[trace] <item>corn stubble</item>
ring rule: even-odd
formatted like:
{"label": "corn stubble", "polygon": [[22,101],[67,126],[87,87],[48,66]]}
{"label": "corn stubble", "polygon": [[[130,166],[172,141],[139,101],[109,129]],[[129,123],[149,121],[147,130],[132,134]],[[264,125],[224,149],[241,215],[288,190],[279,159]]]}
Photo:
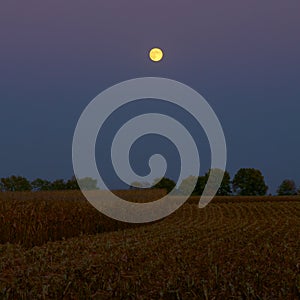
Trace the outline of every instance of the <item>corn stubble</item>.
{"label": "corn stubble", "polygon": [[[0,299],[211,299],[298,299],[300,295],[300,197],[216,197],[209,205],[202,209],[197,208],[198,198],[190,198],[187,203],[174,213],[163,220],[146,225],[132,225],[111,220],[97,211],[85,200],[80,192],[48,192],[43,193],[0,193]],[[158,190],[144,195],[147,201],[158,197]],[[122,195],[128,200],[141,191],[130,191],[131,195]],[[136,202],[141,195],[136,195]]]}

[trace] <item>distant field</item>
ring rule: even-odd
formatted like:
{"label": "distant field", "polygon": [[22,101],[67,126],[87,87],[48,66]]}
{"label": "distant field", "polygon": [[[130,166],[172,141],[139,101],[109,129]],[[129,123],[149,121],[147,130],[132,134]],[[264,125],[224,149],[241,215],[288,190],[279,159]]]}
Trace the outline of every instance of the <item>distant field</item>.
{"label": "distant field", "polygon": [[[52,192],[48,193],[0,193],[0,286],[0,299],[176,299],[300,299],[300,197],[216,197],[209,205],[202,209],[197,208],[198,198],[191,197],[186,204],[173,214],[163,220],[147,225],[132,225],[114,221],[102,215],[85,201],[80,192]],[[136,201],[141,195],[133,193],[124,197]],[[147,194],[148,200],[160,196]]]}

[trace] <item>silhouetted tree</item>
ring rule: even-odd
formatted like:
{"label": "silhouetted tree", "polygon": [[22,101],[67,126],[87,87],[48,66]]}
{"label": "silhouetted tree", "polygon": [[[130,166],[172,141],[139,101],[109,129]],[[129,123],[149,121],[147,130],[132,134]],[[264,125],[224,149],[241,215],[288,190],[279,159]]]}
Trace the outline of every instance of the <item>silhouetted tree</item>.
{"label": "silhouetted tree", "polygon": [[55,180],[50,184],[51,190],[65,190],[67,189],[65,181],[62,179],[59,179]]}
{"label": "silhouetted tree", "polygon": [[51,188],[51,182],[47,180],[44,180],[40,178],[38,178],[34,180],[31,183],[32,187],[34,191],[43,191],[50,190]]}
{"label": "silhouetted tree", "polygon": [[4,191],[28,191],[32,190],[32,187],[30,183],[25,177],[19,176],[13,176],[15,175],[5,178],[1,178],[1,190]]}
{"label": "silhouetted tree", "polygon": [[[181,194],[185,195],[189,194],[189,193],[192,188],[192,195],[198,195],[195,192],[196,186],[198,181],[198,177],[190,175],[190,176],[182,180],[182,181],[178,189]],[[195,185],[194,183],[195,181]]]}
{"label": "silhouetted tree", "polygon": [[[212,169],[211,169],[205,174],[205,178],[206,184],[210,175],[211,177],[212,182],[211,184],[214,191],[215,189],[216,184],[217,186],[217,177],[222,177],[222,180],[220,185],[217,191],[216,195],[221,196],[226,196],[231,194],[232,193],[231,189],[230,174],[226,171],[216,168]],[[208,189],[210,188],[209,186]]]}
{"label": "silhouetted tree", "polygon": [[78,190],[80,189],[76,178],[75,176],[72,176],[71,179],[69,179],[66,183],[66,189],[69,190]]}
{"label": "silhouetted tree", "polygon": [[233,190],[238,193],[236,194],[243,195],[266,195],[266,193],[268,189],[268,187],[265,183],[264,178],[260,170],[259,170],[252,168],[241,168],[236,174],[234,177],[233,182]]}
{"label": "silhouetted tree", "polygon": [[82,178],[77,181],[79,181],[79,185],[82,189],[87,190],[96,190],[98,189],[97,184],[97,179],[94,179],[90,177],[84,177],[86,178]]}
{"label": "silhouetted tree", "polygon": [[[217,187],[218,189],[216,195],[230,195],[232,191],[231,192],[231,187],[230,176],[228,172],[220,169],[215,168],[210,170],[203,176],[201,176],[197,177],[196,185],[192,193],[192,195],[202,195],[205,187],[206,187],[208,180],[210,174],[211,178],[211,185],[212,186],[208,187],[208,193],[210,189],[214,191]],[[183,180],[179,187],[179,191],[183,194],[187,194],[196,177],[194,176],[189,176]],[[217,176],[221,176],[222,180],[221,184],[218,188],[217,186]]]}
{"label": "silhouetted tree", "polygon": [[198,176],[196,185],[194,190],[193,195],[202,195],[207,182],[207,177],[205,176]]}
{"label": "silhouetted tree", "polygon": [[296,195],[297,193],[296,189],[296,185],[294,181],[289,179],[285,179],[280,185],[277,190],[277,194],[280,195]]}
{"label": "silhouetted tree", "polygon": [[170,192],[175,188],[176,184],[173,180],[172,180],[168,178],[164,177],[162,178],[156,178],[154,181],[152,188],[155,188],[166,189],[168,194]]}

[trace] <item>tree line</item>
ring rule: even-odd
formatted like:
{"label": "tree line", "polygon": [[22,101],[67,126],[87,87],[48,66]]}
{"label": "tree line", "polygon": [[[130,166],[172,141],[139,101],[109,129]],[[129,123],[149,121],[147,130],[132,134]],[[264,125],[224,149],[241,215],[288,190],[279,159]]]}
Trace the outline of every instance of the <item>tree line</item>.
{"label": "tree line", "polygon": [[[175,190],[177,194],[184,194],[188,192],[192,182],[196,182],[192,195],[201,195],[206,187],[209,176],[211,173],[212,181],[214,181],[214,176],[221,172],[223,179],[217,193],[218,196],[239,195],[260,196],[267,195],[268,187],[260,170],[252,168],[240,168],[231,181],[231,179],[229,172],[216,169],[209,170],[205,175],[196,177],[190,176],[182,180],[181,184]],[[78,182],[73,175],[69,180],[59,179],[52,181],[45,180],[40,178],[30,181],[24,177],[12,175],[12,176],[0,179],[0,192],[29,191],[46,191],[69,190],[80,190]],[[131,189],[144,188],[161,188],[166,189],[168,193],[176,187],[176,183],[172,179],[164,177],[155,179],[152,185],[146,182],[133,182],[130,187]],[[300,187],[298,190],[294,181],[290,179],[284,179],[277,189],[277,195],[295,195],[300,194]],[[79,183],[87,189],[93,190],[97,188],[97,180],[89,177],[79,179]]]}
{"label": "tree line", "polygon": [[[16,176],[14,175],[9,177],[0,179],[0,191],[3,192],[26,191],[46,191],[69,190],[80,190],[79,185],[74,175],[69,180],[59,179],[52,181],[45,180],[40,178],[30,181],[26,178],[21,176]],[[88,177],[78,180],[87,189],[93,190],[97,188],[97,180]]]}
{"label": "tree line", "polygon": [[[260,170],[252,168],[240,168],[231,181],[231,178],[229,172],[216,169],[210,170],[202,176],[194,177],[195,176],[190,176],[183,180],[175,192],[178,194],[186,194],[192,182],[196,181],[196,185],[193,191],[192,195],[201,195],[205,189],[210,173],[212,172],[212,179],[214,182],[214,176],[219,173],[222,173],[223,179],[216,195],[221,196],[237,195],[258,196],[262,196],[267,195],[268,187]],[[284,179],[277,189],[277,195],[300,195],[300,187],[298,190],[294,181],[290,179]],[[161,179],[155,179],[151,187],[156,188],[162,188],[166,189],[168,193],[174,189],[177,184],[171,179],[165,177]],[[131,188],[145,188],[151,185],[148,183],[133,182]]]}

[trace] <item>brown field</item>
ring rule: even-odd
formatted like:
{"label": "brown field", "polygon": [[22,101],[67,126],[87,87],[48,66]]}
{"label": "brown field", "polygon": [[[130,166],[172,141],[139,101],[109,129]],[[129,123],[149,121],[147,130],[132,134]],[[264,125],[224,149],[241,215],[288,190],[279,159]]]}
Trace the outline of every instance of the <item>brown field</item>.
{"label": "brown field", "polygon": [[[0,245],[7,242],[20,244],[25,247],[30,247],[43,244],[48,241],[54,241],[77,236],[84,234],[92,234],[128,228],[136,227],[136,225],[128,224],[113,220],[105,216],[91,206],[80,191],[59,191],[55,192],[10,192],[0,193]],[[131,191],[116,191],[115,193],[126,200],[137,201],[144,198],[145,202],[158,199],[167,193],[163,190],[157,190],[145,191],[133,190]]]}
{"label": "brown field", "polygon": [[[131,225],[109,219],[93,208],[83,197],[80,192],[41,192],[37,193],[0,193],[0,299],[199,299],[300,299],[300,197],[216,197],[209,205],[202,209],[197,208],[198,197],[193,197],[173,214],[163,220],[148,225]],[[131,191],[123,197],[135,201],[141,199],[141,191]],[[154,191],[143,195],[145,201],[158,198],[160,191]]]}

